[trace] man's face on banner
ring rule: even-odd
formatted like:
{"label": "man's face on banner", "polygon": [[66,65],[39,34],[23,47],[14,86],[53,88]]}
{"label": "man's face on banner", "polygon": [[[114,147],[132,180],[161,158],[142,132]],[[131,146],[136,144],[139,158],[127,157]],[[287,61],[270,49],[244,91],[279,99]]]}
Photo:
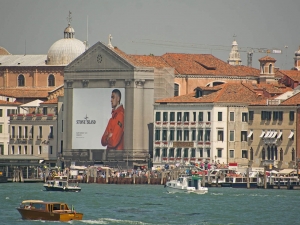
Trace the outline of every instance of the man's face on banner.
{"label": "man's face on banner", "polygon": [[111,95],[111,104],[112,108],[114,108],[119,104],[120,98],[118,95],[119,94],[113,93]]}

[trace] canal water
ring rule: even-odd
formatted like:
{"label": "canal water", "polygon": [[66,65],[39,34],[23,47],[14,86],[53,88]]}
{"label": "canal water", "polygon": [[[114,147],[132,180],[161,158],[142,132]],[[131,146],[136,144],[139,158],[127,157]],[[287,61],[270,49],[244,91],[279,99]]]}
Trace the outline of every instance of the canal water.
{"label": "canal water", "polygon": [[299,204],[300,202],[300,190],[241,189],[227,188],[209,188],[209,192],[203,195],[193,194],[171,194],[167,193],[163,185],[126,185],[104,184],[81,184],[82,191],[78,193],[48,192],[43,190],[42,183],[6,183],[0,185],[0,224],[25,225],[41,225],[51,224],[55,225],[67,223],[40,221],[26,221],[22,219],[16,208],[22,200],[31,199],[35,199],[47,201],[62,201],[74,206],[76,211],[84,213],[83,221],[76,221],[68,222],[67,224],[81,225],[88,224],[111,224],[123,225],[131,224],[142,225],[159,224],[163,225],[174,224],[208,225],[261,224],[300,224]]}

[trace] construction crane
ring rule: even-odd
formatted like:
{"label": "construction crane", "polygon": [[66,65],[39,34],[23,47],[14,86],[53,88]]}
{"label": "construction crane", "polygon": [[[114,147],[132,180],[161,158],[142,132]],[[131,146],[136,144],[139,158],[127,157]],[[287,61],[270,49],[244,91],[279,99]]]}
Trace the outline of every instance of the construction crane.
{"label": "construction crane", "polygon": [[[150,45],[154,45],[167,47],[178,48],[183,48],[200,49],[215,50],[222,51],[226,51],[230,52],[232,47],[231,46],[215,45],[210,45],[191,43],[184,43],[168,41],[157,40],[145,39],[140,39],[142,40],[133,41],[131,42],[136,43]],[[262,48],[242,47],[238,47],[238,51],[241,52],[246,52],[247,54],[247,66],[252,67],[252,63],[253,53],[277,54],[281,54],[282,50],[275,48],[270,49],[268,48]]]}

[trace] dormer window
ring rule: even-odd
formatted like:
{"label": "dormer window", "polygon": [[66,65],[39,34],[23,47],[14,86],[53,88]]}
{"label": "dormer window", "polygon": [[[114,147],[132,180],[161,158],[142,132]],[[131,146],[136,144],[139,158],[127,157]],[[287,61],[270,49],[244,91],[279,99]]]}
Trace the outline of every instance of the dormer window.
{"label": "dormer window", "polygon": [[196,98],[202,97],[203,93],[202,95],[202,90],[200,89],[196,89]]}

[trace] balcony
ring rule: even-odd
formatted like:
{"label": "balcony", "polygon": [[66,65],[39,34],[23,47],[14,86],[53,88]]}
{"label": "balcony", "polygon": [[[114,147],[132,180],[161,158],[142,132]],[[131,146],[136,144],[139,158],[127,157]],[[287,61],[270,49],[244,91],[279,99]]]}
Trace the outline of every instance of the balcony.
{"label": "balcony", "polygon": [[211,122],[206,122],[205,125],[207,127],[211,127]]}
{"label": "balcony", "polygon": [[206,140],[205,145],[211,145],[211,142],[207,141]]}
{"label": "balcony", "polygon": [[170,161],[174,161],[176,159],[174,157],[170,157],[169,160]]}
{"label": "balcony", "polygon": [[173,121],[170,122],[170,127],[174,127],[176,123]]}
{"label": "balcony", "polygon": [[187,121],[186,121],[182,124],[185,126],[189,126],[189,122]]}
{"label": "balcony", "polygon": [[168,122],[166,121],[165,121],[162,123],[163,127],[167,127],[168,126]]}

